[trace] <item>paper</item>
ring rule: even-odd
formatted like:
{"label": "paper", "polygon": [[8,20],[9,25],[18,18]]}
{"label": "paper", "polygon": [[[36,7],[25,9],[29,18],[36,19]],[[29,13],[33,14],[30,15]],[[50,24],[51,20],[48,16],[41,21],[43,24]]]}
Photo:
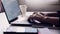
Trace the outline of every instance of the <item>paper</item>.
{"label": "paper", "polygon": [[38,34],[54,34],[47,28],[39,28],[38,31],[39,31]]}

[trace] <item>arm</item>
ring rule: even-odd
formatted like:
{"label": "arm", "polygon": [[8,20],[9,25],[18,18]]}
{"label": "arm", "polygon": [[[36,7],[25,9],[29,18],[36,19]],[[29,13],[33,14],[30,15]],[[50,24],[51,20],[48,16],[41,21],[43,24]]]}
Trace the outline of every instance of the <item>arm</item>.
{"label": "arm", "polygon": [[56,25],[60,24],[59,23],[59,17],[48,17],[44,19],[46,20],[44,21],[48,21],[46,22]]}
{"label": "arm", "polygon": [[59,24],[59,17],[52,17],[41,15],[42,14],[38,14],[33,18],[35,19],[42,22],[45,22],[57,25]]}
{"label": "arm", "polygon": [[[35,20],[45,23],[50,23],[56,25],[60,24],[59,23],[59,17],[52,17],[46,16],[39,14],[34,14],[29,17],[30,19],[29,20],[35,19]],[[34,23],[34,22],[33,21],[33,23]]]}
{"label": "arm", "polygon": [[44,12],[41,12],[42,15],[53,17],[58,17],[58,12],[46,12],[48,13]]}

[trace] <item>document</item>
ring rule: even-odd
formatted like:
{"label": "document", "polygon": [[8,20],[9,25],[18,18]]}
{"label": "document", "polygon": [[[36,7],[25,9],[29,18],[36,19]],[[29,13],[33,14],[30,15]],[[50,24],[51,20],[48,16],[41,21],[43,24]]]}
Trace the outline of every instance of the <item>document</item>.
{"label": "document", "polygon": [[38,34],[54,34],[47,28],[38,28]]}

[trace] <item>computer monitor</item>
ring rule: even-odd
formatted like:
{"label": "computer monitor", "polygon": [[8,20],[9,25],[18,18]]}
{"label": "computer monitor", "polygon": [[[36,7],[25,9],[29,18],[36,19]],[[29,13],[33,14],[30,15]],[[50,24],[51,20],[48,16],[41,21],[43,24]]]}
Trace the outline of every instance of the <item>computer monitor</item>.
{"label": "computer monitor", "polygon": [[14,19],[19,15],[20,15],[20,10],[17,0],[2,0],[3,5],[5,10],[6,15],[9,21],[13,20]]}

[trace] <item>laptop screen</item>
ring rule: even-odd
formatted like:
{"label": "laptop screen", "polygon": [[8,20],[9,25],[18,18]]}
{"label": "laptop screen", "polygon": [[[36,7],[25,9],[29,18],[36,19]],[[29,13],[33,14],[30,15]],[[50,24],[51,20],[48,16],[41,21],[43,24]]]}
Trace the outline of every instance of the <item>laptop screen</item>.
{"label": "laptop screen", "polygon": [[19,14],[20,16],[20,10],[17,0],[2,0],[3,5],[8,19],[10,21],[17,17]]}

